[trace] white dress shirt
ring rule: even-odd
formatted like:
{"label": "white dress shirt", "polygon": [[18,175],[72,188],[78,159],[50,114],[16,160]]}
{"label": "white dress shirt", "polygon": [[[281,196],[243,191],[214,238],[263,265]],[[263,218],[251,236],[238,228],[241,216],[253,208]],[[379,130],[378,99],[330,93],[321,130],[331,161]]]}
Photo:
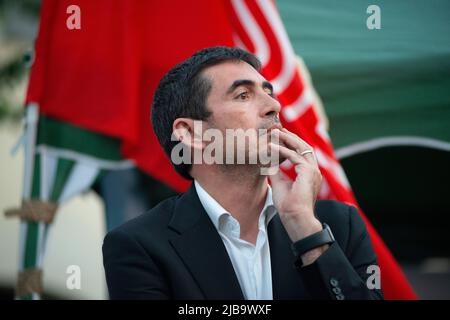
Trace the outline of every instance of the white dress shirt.
{"label": "white dress shirt", "polygon": [[202,188],[198,182],[194,181],[195,187],[201,203],[220,235],[230,258],[245,299],[252,300],[269,300],[273,299],[270,251],[267,230],[267,226],[269,222],[277,212],[273,204],[271,187],[269,186],[265,203],[258,222],[259,231],[255,245],[244,240],[240,239],[240,226],[239,222]]}

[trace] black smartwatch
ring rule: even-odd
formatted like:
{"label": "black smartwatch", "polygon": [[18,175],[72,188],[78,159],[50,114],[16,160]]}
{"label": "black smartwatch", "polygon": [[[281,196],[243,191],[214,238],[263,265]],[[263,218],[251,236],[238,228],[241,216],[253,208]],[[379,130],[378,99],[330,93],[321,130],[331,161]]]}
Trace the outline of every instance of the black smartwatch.
{"label": "black smartwatch", "polygon": [[292,243],[291,247],[294,253],[297,258],[296,264],[299,268],[303,265],[301,257],[303,254],[311,250],[326,244],[331,244],[336,241],[328,225],[323,222],[323,230],[322,230],[296,242]]}

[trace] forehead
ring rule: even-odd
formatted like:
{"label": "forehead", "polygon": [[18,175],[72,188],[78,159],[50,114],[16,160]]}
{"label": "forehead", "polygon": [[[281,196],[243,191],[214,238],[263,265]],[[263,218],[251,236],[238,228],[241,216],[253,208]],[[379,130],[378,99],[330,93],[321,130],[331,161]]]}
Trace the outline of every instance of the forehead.
{"label": "forehead", "polygon": [[239,80],[251,80],[257,83],[265,82],[265,78],[255,69],[249,64],[243,61],[239,60],[240,61],[227,61],[211,66],[207,68],[203,71],[203,76],[207,77],[211,82],[213,90],[225,91],[232,85],[234,81]]}

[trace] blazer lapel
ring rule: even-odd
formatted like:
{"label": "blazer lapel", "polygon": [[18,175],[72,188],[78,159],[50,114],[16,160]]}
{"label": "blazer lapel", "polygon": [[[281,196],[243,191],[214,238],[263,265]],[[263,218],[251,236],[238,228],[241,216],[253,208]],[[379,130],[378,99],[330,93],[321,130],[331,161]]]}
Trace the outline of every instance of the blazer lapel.
{"label": "blazer lapel", "polygon": [[273,300],[306,299],[308,299],[309,295],[295,266],[295,257],[290,247],[292,242],[284,228],[278,214],[273,217],[268,226],[268,233],[271,259]]}
{"label": "blazer lapel", "polygon": [[173,247],[183,261],[207,299],[244,299],[242,292],[233,267],[221,238],[200,202],[193,183],[190,188],[177,201],[174,210],[174,215],[168,227],[177,232],[170,240]]}

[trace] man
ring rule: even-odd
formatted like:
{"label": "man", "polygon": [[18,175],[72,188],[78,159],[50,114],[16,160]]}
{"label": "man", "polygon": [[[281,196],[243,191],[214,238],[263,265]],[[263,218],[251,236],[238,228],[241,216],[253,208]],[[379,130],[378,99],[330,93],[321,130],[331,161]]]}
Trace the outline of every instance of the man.
{"label": "man", "polygon": [[[159,141],[180,174],[195,181],[186,193],[162,202],[152,210],[109,233],[105,238],[103,248],[104,264],[110,297],[114,299],[373,299],[382,299],[381,289],[368,289],[369,267],[377,264],[373,248],[364,224],[355,208],[335,201],[315,201],[321,182],[321,176],[312,148],[297,136],[281,127],[278,118],[281,106],[274,96],[272,86],[259,73],[260,64],[256,57],[238,48],[215,47],[202,50],[169,71],[162,79],[155,93],[152,109],[152,124]],[[223,155],[225,162],[187,161],[180,163],[174,159],[174,149],[181,144],[190,161],[194,152],[204,152],[210,144],[201,135],[211,129],[224,133],[223,146],[231,140],[227,129],[260,130],[268,129],[267,134],[257,135],[258,147],[293,163],[298,175],[294,182],[284,178],[280,170],[270,176],[271,188],[267,176],[260,174],[265,167],[278,167],[278,163],[236,163],[235,153],[244,152],[246,161],[257,151],[249,145],[234,146]],[[268,137],[266,144],[261,144],[262,137]]]}

